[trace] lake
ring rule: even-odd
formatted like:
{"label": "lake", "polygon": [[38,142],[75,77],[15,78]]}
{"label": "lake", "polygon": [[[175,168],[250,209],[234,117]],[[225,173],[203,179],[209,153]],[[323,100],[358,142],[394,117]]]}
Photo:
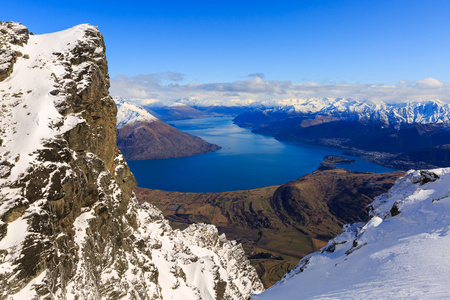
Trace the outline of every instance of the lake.
{"label": "lake", "polygon": [[127,162],[132,170],[140,187],[170,191],[193,192],[217,192],[255,188],[286,183],[316,170],[323,158],[328,155],[338,155],[356,160],[356,164],[337,165],[344,168],[357,171],[381,173],[394,171],[393,169],[380,166],[366,161],[359,157],[343,155],[344,150],[301,143],[288,143],[278,141],[271,137],[252,133],[250,129],[237,127],[230,118],[206,118],[174,121],[169,122],[180,130],[202,137],[206,141],[219,145],[222,149],[205,154],[188,157]]}

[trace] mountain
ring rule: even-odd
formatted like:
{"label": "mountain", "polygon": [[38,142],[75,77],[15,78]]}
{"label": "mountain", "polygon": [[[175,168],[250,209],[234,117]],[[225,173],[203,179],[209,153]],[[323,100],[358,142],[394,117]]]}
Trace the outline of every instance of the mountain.
{"label": "mountain", "polygon": [[143,108],[136,105],[130,102],[128,102],[123,99],[118,97],[113,98],[117,107],[117,129],[128,125],[133,127],[137,123],[149,123],[154,122],[159,120]]}
{"label": "mountain", "polygon": [[[433,168],[450,166],[450,160],[433,159],[435,156],[446,157],[440,149],[444,145],[450,144],[450,105],[438,100],[427,100],[415,102],[387,103],[373,99],[360,100],[341,98],[320,98],[290,99],[267,101],[243,101],[236,99],[230,102],[213,101],[185,98],[166,102],[157,101],[149,105],[149,109],[160,112],[161,117],[168,120],[180,118],[195,118],[211,116],[234,116],[234,123],[242,127],[252,128],[255,133],[272,136],[281,141],[302,142],[349,149],[368,160],[383,165],[407,170],[411,168]],[[411,151],[416,151],[413,156],[407,153]]]}
{"label": "mountain", "polygon": [[[271,136],[283,141],[300,141],[328,146],[333,146],[351,150],[362,155],[367,159],[377,163],[402,169],[440,167],[450,166],[450,160],[437,160],[432,158],[437,152],[443,153],[436,148],[450,143],[450,133],[448,129],[450,116],[450,106],[440,101],[431,101],[412,103],[386,104],[382,102],[366,101],[356,101],[345,99],[328,99],[314,99],[280,107],[254,109],[238,116],[233,121],[240,126],[253,128],[253,132]],[[404,153],[416,150],[415,155],[404,155]]]}
{"label": "mountain", "polygon": [[381,101],[369,100],[361,101],[342,98],[312,98],[312,99],[293,101],[289,105],[276,107],[269,109],[269,111],[281,111],[292,114],[330,116],[337,117],[341,119],[350,119],[359,121],[364,123],[371,122],[377,122],[387,126],[398,127],[405,124],[450,124],[450,105],[440,101],[409,102],[394,104],[388,104]]}
{"label": "mountain", "polygon": [[388,104],[381,101],[368,100],[362,101],[338,98],[337,99],[329,98],[312,99],[302,100],[301,99],[280,105],[255,107],[249,111],[249,117],[244,114],[235,119],[237,123],[245,123],[246,119],[255,118],[255,114],[259,116],[260,122],[267,124],[290,118],[303,118],[297,125],[303,127],[308,127],[315,124],[318,119],[323,121],[319,123],[337,121],[335,120],[357,121],[364,124],[373,123],[392,128],[399,129],[403,126],[414,124],[431,124],[447,126],[450,125],[450,105],[446,103],[436,100],[432,101],[399,103],[395,104]]}
{"label": "mountain", "polygon": [[201,111],[193,107],[180,103],[174,103],[173,105],[165,106],[155,106],[149,105],[145,107],[149,110],[159,118],[165,121],[179,120],[183,119],[200,118],[208,117],[208,115]]}
{"label": "mountain", "polygon": [[[306,116],[310,119],[319,116],[327,116],[342,119],[356,120],[364,123],[371,122],[377,122],[385,126],[397,127],[407,124],[439,124],[450,125],[450,105],[438,100],[427,100],[416,102],[404,101],[400,103],[389,104],[382,101],[373,99],[359,100],[347,98],[305,98],[263,101],[253,100],[249,102],[248,100],[238,100],[221,102],[215,99],[210,101],[206,100],[200,100],[193,98],[185,98],[176,100],[163,102],[158,101],[149,105],[149,109],[164,109],[169,110],[182,108],[184,110],[190,110],[195,109],[199,115],[201,111],[218,111],[223,110],[240,114],[259,112],[268,116],[278,116],[278,120],[283,116]],[[194,114],[190,117],[197,117]]]}
{"label": "mountain", "polygon": [[108,92],[109,82],[103,37],[95,27],[85,24],[60,32],[42,35],[32,35],[24,25],[11,22],[0,22],[0,97],[1,101],[0,118],[1,141],[0,156],[0,298],[16,299],[244,299],[264,289],[254,268],[249,265],[241,245],[227,240],[213,225],[193,224],[183,231],[171,229],[159,210],[149,204],[139,205],[133,192],[136,182],[116,144],[116,106]]}
{"label": "mountain", "polygon": [[343,233],[329,241],[328,245],[301,260],[299,264],[276,285],[252,299],[332,299],[382,299],[399,298],[418,299],[422,298],[433,299],[441,299],[448,298],[450,294],[448,287],[450,283],[450,265],[447,260],[447,251],[450,244],[450,219],[449,215],[450,205],[449,189],[450,181],[450,168],[425,171],[409,171],[406,176],[397,180],[395,184],[388,192],[377,197],[369,206],[371,219],[366,223],[356,223],[344,226]]}
{"label": "mountain", "polygon": [[117,121],[117,144],[119,149],[127,160],[139,160],[169,158],[188,156],[207,153],[222,148],[214,144],[211,144],[196,136],[181,131],[161,121],[152,115],[146,110],[131,103],[119,98],[114,98],[115,102],[118,108]]}
{"label": "mountain", "polygon": [[261,279],[266,287],[273,285],[288,271],[295,266],[300,258],[319,249],[327,243],[329,239],[340,233],[343,225],[347,223],[367,221],[367,206],[373,198],[387,191],[393,184],[397,178],[405,174],[400,172],[378,174],[354,172],[333,167],[332,163],[343,162],[336,157],[327,157],[319,170],[295,180],[279,186],[271,186],[257,189],[216,193],[191,193],[173,192],[136,188],[135,191],[140,203],[151,203],[159,208],[175,228],[186,228],[190,223],[201,222],[216,225],[220,233],[224,233],[242,243],[245,251],[252,263],[257,269]]}
{"label": "mountain", "polygon": [[145,108],[152,112],[156,116],[162,120],[167,121],[186,119],[202,118],[211,117],[234,117],[240,114],[244,113],[249,109],[245,107],[233,106],[230,107],[226,106],[211,105],[209,106],[190,106],[183,103],[177,102],[173,103],[170,105],[164,105],[158,102],[146,105]]}

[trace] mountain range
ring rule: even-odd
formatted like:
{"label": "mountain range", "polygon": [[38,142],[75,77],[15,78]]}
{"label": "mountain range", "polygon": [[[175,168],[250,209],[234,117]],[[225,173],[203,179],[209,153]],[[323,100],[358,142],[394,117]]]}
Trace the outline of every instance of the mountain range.
{"label": "mountain range", "polygon": [[[232,194],[195,196],[202,207],[215,207],[210,214],[223,224],[235,219],[257,231],[273,230],[271,237],[274,241],[281,236],[276,230],[284,226],[320,241],[328,233],[337,233],[344,222],[357,222],[343,226],[341,233],[318,251],[303,258],[296,267],[279,282],[265,292],[256,270],[250,263],[241,244],[229,240],[213,225],[192,223],[182,230],[173,228],[160,210],[149,203],[139,203],[134,192],[136,181],[117,145],[116,132],[118,106],[109,94],[109,78],[103,37],[96,27],[84,24],[57,33],[34,35],[20,23],[0,22],[0,254],[0,299],[230,299],[407,298],[447,298],[450,272],[446,257],[449,244],[450,168],[410,171],[391,186],[394,175],[355,174],[331,167],[340,159],[330,158],[316,174],[267,190],[273,194],[268,198],[243,192],[231,200]],[[323,100],[281,107],[247,104],[253,110],[245,112],[236,121],[281,139],[324,139],[341,147],[370,150],[378,146],[396,154],[390,158],[430,155],[429,148],[444,158],[447,148],[448,105],[436,102],[387,107],[382,104],[335,99],[325,107],[320,107]],[[135,115],[130,107],[118,116],[120,128],[131,127],[130,132],[148,130],[143,124],[158,123],[156,119],[137,109]],[[369,214],[364,217],[361,212],[375,192],[385,192],[368,205]],[[203,107],[202,111],[228,111],[219,105],[216,110]],[[264,257],[265,253],[256,253],[253,259]],[[260,246],[269,245],[272,240],[266,239]],[[248,229],[241,226],[241,235]],[[198,219],[196,211],[189,214]]]}
{"label": "mountain range", "polygon": [[273,136],[277,139],[284,141],[299,141],[347,149],[356,155],[360,155],[373,162],[398,169],[446,167],[450,165],[450,161],[446,156],[450,154],[446,145],[450,144],[449,123],[450,110],[448,104],[437,101],[395,104],[389,105],[381,102],[367,101],[363,102],[344,99],[313,99],[300,104],[282,107],[253,109],[236,117],[234,121],[241,126],[253,128],[254,132]]}
{"label": "mountain range", "polygon": [[405,124],[438,124],[449,125],[450,119],[449,113],[450,107],[447,103],[437,100],[428,100],[417,102],[411,102],[406,99],[402,102],[396,103],[386,103],[380,100],[369,99],[361,100],[342,98],[307,98],[266,101],[245,101],[221,102],[216,100],[212,101],[205,100],[201,101],[194,99],[186,98],[173,101],[163,102],[155,102],[145,107],[154,111],[160,111],[162,116],[164,116],[164,109],[169,111],[173,108],[184,107],[185,110],[192,109],[199,109],[203,111],[226,110],[235,114],[241,114],[245,111],[258,111],[268,115],[276,115],[276,113],[287,114],[291,115],[326,116],[357,120],[363,122],[378,122],[386,126],[391,126],[398,127]]}
{"label": "mountain range", "polygon": [[146,110],[158,112],[158,116],[164,120],[221,116],[234,116],[234,124],[252,129],[255,133],[272,136],[281,141],[296,142],[303,142],[346,149],[355,155],[361,156],[369,161],[393,168],[407,170],[413,168],[433,168],[450,166],[450,129],[450,105],[438,100],[415,102],[387,103],[374,99],[360,100],[341,98],[319,98],[264,101],[245,101],[221,102],[186,98],[167,102],[156,102],[146,106]]}

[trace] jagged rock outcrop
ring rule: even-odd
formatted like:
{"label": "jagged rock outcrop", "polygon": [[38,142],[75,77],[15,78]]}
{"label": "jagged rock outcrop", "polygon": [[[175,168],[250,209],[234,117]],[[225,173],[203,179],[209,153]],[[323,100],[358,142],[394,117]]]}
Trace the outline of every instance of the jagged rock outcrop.
{"label": "jagged rock outcrop", "polygon": [[115,130],[117,109],[108,92],[109,82],[103,37],[95,27],[86,24],[53,34],[29,36],[26,28],[18,23],[0,23],[1,50],[24,55],[0,55],[5,77],[0,86],[1,111],[0,128],[0,298],[23,299],[117,299],[122,297],[134,299],[178,299],[183,296],[192,299],[243,299],[263,290],[255,271],[243,255],[241,246],[227,240],[211,225],[193,225],[184,231],[172,230],[159,211],[150,205],[139,206],[132,190],[136,182],[116,144]]}
{"label": "jagged rock outcrop", "polygon": [[29,37],[29,33],[27,27],[17,23],[9,22],[0,22],[0,82],[7,78],[11,74],[13,70],[13,66],[19,56],[24,55],[19,51],[11,49],[11,45],[22,45],[27,42]]}

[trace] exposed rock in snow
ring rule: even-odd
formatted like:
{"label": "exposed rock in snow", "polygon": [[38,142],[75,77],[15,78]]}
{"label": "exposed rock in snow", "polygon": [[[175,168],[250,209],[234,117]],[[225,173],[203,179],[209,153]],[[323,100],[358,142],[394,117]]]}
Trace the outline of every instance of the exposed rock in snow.
{"label": "exposed rock in snow", "polygon": [[421,299],[442,299],[450,297],[450,264],[446,258],[450,243],[450,168],[425,171],[409,171],[405,177],[399,179],[389,192],[380,196],[369,206],[372,217],[368,223],[358,223],[345,226],[343,233],[330,241],[327,246],[301,260],[299,264],[278,283],[263,293],[251,299],[388,299],[392,298]]}
{"label": "exposed rock in snow", "polygon": [[0,113],[0,298],[13,299],[170,299],[244,299],[263,290],[254,268],[249,265],[240,246],[218,235],[214,226],[194,225],[183,231],[173,230],[154,206],[139,206],[132,190],[136,182],[116,144],[116,106],[108,92],[109,82],[103,37],[95,27],[86,24],[56,33],[36,36],[30,35],[23,25],[12,23],[0,23],[1,67],[6,77],[0,83],[1,108]]}

